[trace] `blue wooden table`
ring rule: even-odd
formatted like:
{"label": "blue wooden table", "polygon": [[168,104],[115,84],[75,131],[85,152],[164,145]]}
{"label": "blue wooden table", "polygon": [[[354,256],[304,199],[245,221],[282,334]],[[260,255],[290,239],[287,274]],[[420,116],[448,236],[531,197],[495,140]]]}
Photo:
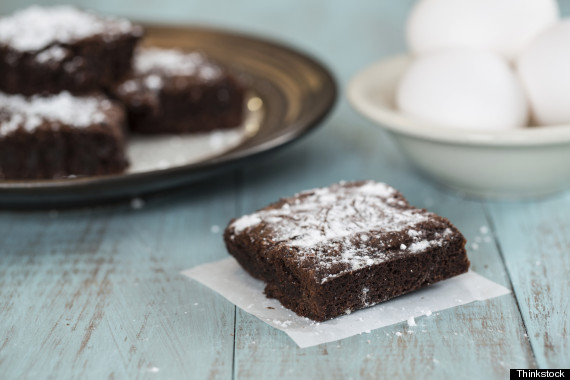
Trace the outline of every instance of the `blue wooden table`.
{"label": "blue wooden table", "polygon": [[[465,199],[444,190],[414,173],[385,134],[352,111],[344,98],[319,130],[299,143],[248,168],[234,171],[208,182],[145,198],[143,209],[133,209],[128,202],[87,209],[0,213],[0,379],[74,378],[227,379],[236,378],[454,378],[506,379],[510,368],[537,368],[570,367],[570,304],[570,192],[542,200],[509,203]],[[406,327],[404,323],[332,343],[301,350],[283,333],[247,314],[208,289],[181,276],[180,270],[226,257],[220,231],[231,218],[303,189],[330,184],[342,179],[375,179],[389,183],[401,190],[412,203],[448,217],[466,236],[473,270],[513,290],[512,295],[459,307],[418,319],[415,334],[395,335]],[[184,22],[219,25],[284,40],[316,55],[329,65],[338,78],[342,89],[351,76],[369,63],[404,50],[403,25],[412,0],[362,0],[351,2],[322,0],[185,2],[181,0],[107,0],[97,2],[96,9],[144,20]],[[8,13],[26,3],[19,0],[1,0],[0,13]],[[570,13],[570,1],[562,0],[566,15]]]}

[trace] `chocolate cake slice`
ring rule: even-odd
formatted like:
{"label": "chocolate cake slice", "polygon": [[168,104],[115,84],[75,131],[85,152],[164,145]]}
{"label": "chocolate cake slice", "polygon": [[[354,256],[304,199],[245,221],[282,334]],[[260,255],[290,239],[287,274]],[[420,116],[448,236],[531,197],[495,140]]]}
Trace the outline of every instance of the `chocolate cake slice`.
{"label": "chocolate cake slice", "polygon": [[368,181],[336,184],[329,187],[306,191],[272,204],[254,213],[231,221],[225,231],[224,238],[228,250],[251,275],[266,282],[265,295],[277,299],[286,307],[301,315],[317,321],[322,321],[379,303],[467,271],[470,263],[466,255],[464,237],[447,219],[409,205],[400,193],[386,184]]}
{"label": "chocolate cake slice", "polygon": [[121,107],[102,96],[76,97],[64,92],[57,95],[26,97],[18,95],[7,95],[0,92],[0,179],[46,179],[88,175],[102,175],[122,172],[126,167],[124,125],[124,112]]}
{"label": "chocolate cake slice", "polygon": [[0,91],[7,93],[29,95],[47,93],[58,93],[65,90],[77,94],[86,93],[110,87],[125,76],[130,69],[134,47],[142,36],[142,28],[124,19],[99,16],[70,6],[57,6],[49,7],[33,6],[0,19]]}
{"label": "chocolate cake slice", "polygon": [[135,53],[133,74],[117,86],[114,92],[115,96],[126,105],[130,129],[135,132],[153,134],[206,132],[218,129],[225,129],[239,126],[242,121],[245,89],[228,69],[198,52],[188,53],[172,49],[142,48]]}

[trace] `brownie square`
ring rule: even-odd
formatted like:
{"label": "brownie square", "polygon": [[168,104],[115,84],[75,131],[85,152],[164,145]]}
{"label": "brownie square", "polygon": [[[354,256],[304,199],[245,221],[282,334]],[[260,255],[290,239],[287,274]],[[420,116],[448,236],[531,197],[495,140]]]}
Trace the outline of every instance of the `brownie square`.
{"label": "brownie square", "polygon": [[128,20],[101,16],[69,6],[59,6],[47,7],[33,6],[0,19],[0,91],[7,93],[29,95],[51,93],[58,93],[65,90],[77,94],[88,93],[110,87],[125,76],[130,69],[134,47],[142,36],[142,28],[131,24]]}
{"label": "brownie square", "polygon": [[149,134],[206,132],[218,129],[225,129],[239,126],[242,122],[245,90],[239,81],[228,69],[199,52],[186,53],[178,50],[153,48],[138,49],[135,55],[133,73],[115,88],[114,94],[126,107],[130,129],[136,132]]}
{"label": "brownie square", "polygon": [[64,92],[56,95],[27,97],[0,93],[0,179],[47,179],[74,176],[102,175],[122,172],[126,167],[124,125],[125,118],[123,108],[102,96],[76,97]]}
{"label": "brownie square", "polygon": [[400,193],[386,184],[366,181],[339,184],[303,192],[272,204],[254,213],[231,221],[225,231],[224,238],[228,250],[250,275],[266,282],[265,295],[277,299],[286,307],[301,315],[317,321],[322,321],[379,303],[467,271],[470,263],[466,255],[464,237],[447,219],[410,205]]}

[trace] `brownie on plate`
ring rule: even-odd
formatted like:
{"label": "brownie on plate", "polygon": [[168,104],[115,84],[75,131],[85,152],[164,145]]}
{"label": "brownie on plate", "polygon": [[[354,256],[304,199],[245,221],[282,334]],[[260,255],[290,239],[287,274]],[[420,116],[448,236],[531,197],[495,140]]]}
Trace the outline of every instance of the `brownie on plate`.
{"label": "brownie on plate", "polygon": [[254,213],[231,221],[225,231],[224,238],[228,250],[251,275],[266,282],[265,295],[277,299],[286,307],[301,315],[317,321],[322,321],[379,303],[467,271],[470,263],[466,255],[464,237],[447,219],[410,205],[397,190],[383,183],[366,181],[339,184],[303,192],[272,204]]}
{"label": "brownie on plate", "polygon": [[0,179],[46,179],[88,175],[102,175],[122,172],[126,167],[124,125],[125,118],[123,108],[101,96],[77,97],[65,92],[56,95],[27,97],[0,93]]}
{"label": "brownie on plate", "polygon": [[225,129],[239,126],[242,122],[244,102],[244,88],[236,78],[223,66],[215,62],[199,52],[188,53],[172,49],[142,48],[135,53],[133,72],[129,77],[117,86],[114,92],[116,97],[125,104],[129,122],[129,128],[135,132],[152,134],[205,132],[220,129]]}
{"label": "brownie on plate", "polygon": [[94,91],[109,87],[124,77],[130,69],[134,47],[142,36],[142,28],[134,25],[125,19],[103,17],[69,6],[59,6],[47,7],[33,6],[0,19],[0,91],[7,93],[29,95],[45,93],[58,93],[65,90],[76,94]]}

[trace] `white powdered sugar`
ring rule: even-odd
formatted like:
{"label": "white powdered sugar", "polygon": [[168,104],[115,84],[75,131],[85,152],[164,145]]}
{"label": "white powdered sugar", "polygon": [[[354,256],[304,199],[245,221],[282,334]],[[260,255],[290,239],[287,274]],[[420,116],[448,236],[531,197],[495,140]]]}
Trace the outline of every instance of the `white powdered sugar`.
{"label": "white powdered sugar", "polygon": [[423,240],[421,241],[412,243],[409,249],[410,251],[415,253],[427,250],[433,244],[439,242],[431,242],[427,240]]}
{"label": "white powdered sugar", "polygon": [[[286,246],[296,252],[297,260],[303,265],[305,261],[314,263],[316,271],[323,270],[323,282],[347,272],[374,265],[389,259],[389,252],[400,251],[419,253],[436,246],[442,246],[447,235],[452,233],[451,229],[430,235],[413,228],[434,218],[432,214],[410,206],[398,196],[396,190],[385,184],[368,181],[356,184],[336,184],[328,188],[321,188],[302,192],[293,198],[285,199],[274,206],[237,219],[230,226],[233,236],[254,227],[256,233],[262,234],[272,246]],[[396,235],[405,240],[407,244],[397,242]]]}
{"label": "white powdered sugar", "polygon": [[142,75],[157,72],[163,73],[169,76],[195,76],[201,79],[208,80],[214,79],[220,76],[222,72],[220,68],[208,61],[204,55],[198,52],[187,53],[173,49],[147,48],[137,50],[134,61],[135,73]]}
{"label": "white powdered sugar", "polygon": [[421,233],[418,231],[411,229],[408,231],[408,235],[412,237],[416,237],[421,236]]}
{"label": "white powdered sugar", "polygon": [[146,77],[144,81],[146,86],[150,89],[156,90],[161,88],[163,84],[163,81],[161,77],[157,75],[153,74],[151,74]]}
{"label": "white powdered sugar", "polygon": [[363,305],[369,306],[372,304],[369,304],[368,299],[369,288],[363,286],[361,296],[361,301]]}
{"label": "white powdered sugar", "polygon": [[40,52],[35,58],[38,63],[46,63],[51,61],[55,62],[62,61],[68,54],[68,50],[59,46],[55,45],[51,47]]}
{"label": "white powdered sugar", "polygon": [[20,128],[24,129],[31,132],[45,121],[53,122],[55,124],[64,124],[76,127],[87,127],[93,124],[103,122],[105,118],[104,110],[111,107],[111,103],[107,101],[102,101],[98,98],[80,97],[75,97],[66,92],[55,95],[42,97],[40,96],[35,96],[28,98],[18,95],[7,95],[0,92],[0,135],[6,135]]}
{"label": "white powdered sugar", "polygon": [[249,214],[251,215],[246,215],[234,221],[232,225],[237,233],[238,232],[250,227],[251,227],[262,222],[261,218],[254,214]]}
{"label": "white powdered sugar", "polygon": [[195,80],[206,81],[218,79],[222,76],[223,72],[221,67],[211,61],[204,55],[198,52],[192,52],[188,53],[173,49],[149,48],[141,48],[136,51],[134,59],[134,70],[135,76],[123,82],[119,87],[119,92],[124,95],[145,93],[148,89],[153,96],[153,102],[157,102],[159,98],[156,98],[163,87],[168,85],[179,86],[188,86],[187,82],[180,79],[183,77]]}
{"label": "white powdered sugar", "polygon": [[313,247],[323,242],[334,240],[338,241],[344,237],[356,235],[362,236],[364,232],[373,231],[389,232],[401,230],[427,220],[428,216],[415,209],[404,209],[396,207],[402,202],[393,196],[397,191],[384,183],[365,182],[363,186],[344,186],[334,185],[330,188],[321,188],[298,193],[302,197],[299,202],[285,203],[281,208],[277,209],[264,210],[238,219],[234,222],[233,226],[236,233],[263,221],[271,223],[278,240],[287,241],[289,245],[296,247]]}
{"label": "white powdered sugar", "polygon": [[430,248],[437,246],[441,247],[443,243],[444,239],[441,239],[441,237],[445,237],[450,235],[452,232],[450,228],[446,228],[441,235],[436,232],[436,237],[440,239],[432,240],[419,240],[419,236],[418,231],[412,231],[415,233],[411,234],[409,233],[413,230],[408,231],[409,235],[414,237],[414,243],[410,244],[409,251],[413,253],[418,253],[423,252]]}
{"label": "white powdered sugar", "polygon": [[50,7],[32,6],[15,13],[10,16],[0,19],[0,44],[8,45],[14,49],[21,51],[38,51],[56,43],[67,44],[96,35],[103,35],[104,39],[108,41],[119,35],[127,33],[141,33],[128,20],[106,17],[102,17],[83,11],[71,6],[54,6]]}

